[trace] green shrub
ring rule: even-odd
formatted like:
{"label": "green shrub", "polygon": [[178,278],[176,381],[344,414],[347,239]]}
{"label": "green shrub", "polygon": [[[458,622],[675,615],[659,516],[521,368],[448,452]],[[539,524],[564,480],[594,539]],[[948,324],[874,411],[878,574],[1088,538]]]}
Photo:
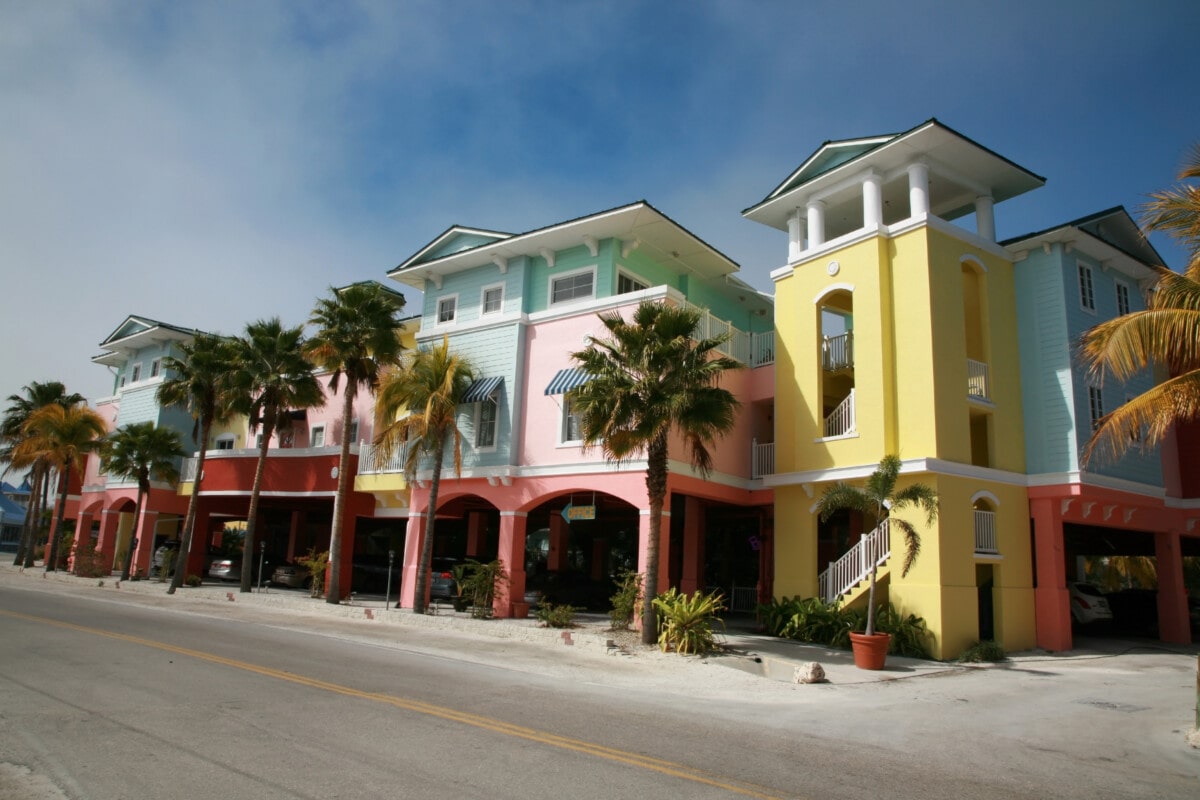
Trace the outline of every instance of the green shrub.
{"label": "green shrub", "polygon": [[974,643],[969,647],[956,660],[963,663],[998,662],[1006,660],[1006,655],[1002,647],[994,641],[987,640]]}
{"label": "green shrub", "polygon": [[572,628],[576,627],[574,620],[575,615],[580,609],[570,605],[554,605],[543,598],[538,604],[535,610],[535,616],[545,627],[558,628]]}
{"label": "green shrub", "polygon": [[690,596],[680,593],[674,587],[654,598],[653,603],[658,615],[659,627],[658,643],[663,653],[672,648],[679,654],[703,655],[717,649],[713,623],[724,625],[718,614],[725,609],[722,593],[714,592],[705,594],[699,591]]}
{"label": "green shrub", "polygon": [[102,553],[91,547],[76,548],[73,566],[73,571],[77,576],[92,578],[99,578],[107,576],[112,571],[104,565],[105,560]]}
{"label": "green shrub", "polygon": [[617,578],[617,591],[610,599],[612,607],[609,613],[612,629],[628,629],[633,620],[642,599],[642,574],[631,570],[625,570]]}
{"label": "green shrub", "polygon": [[[765,632],[774,636],[845,649],[849,648],[849,632],[865,630],[866,610],[861,608],[844,608],[837,602],[827,603],[818,598],[784,598],[768,604],[759,604],[757,612]],[[911,614],[902,617],[890,603],[876,608],[876,632],[892,634],[889,653],[910,657],[929,658],[929,633],[924,619]]]}
{"label": "green shrub", "polygon": [[911,614],[902,617],[890,602],[888,606],[879,606],[876,613],[876,631],[891,634],[888,653],[897,655],[916,658],[929,658],[929,634],[924,618]]}
{"label": "green shrub", "polygon": [[201,577],[197,575],[193,574],[186,575],[185,584],[190,587],[196,587],[201,585],[202,581]]}
{"label": "green shrub", "polygon": [[306,555],[295,560],[309,572],[311,588],[310,597],[320,597],[323,592],[323,586],[329,558],[328,550],[317,554],[315,547],[311,547]]}
{"label": "green shrub", "polygon": [[508,576],[501,561],[481,562],[468,558],[461,568],[455,567],[455,577],[460,598],[469,601],[472,617],[479,619],[491,619],[494,613],[493,603],[498,587],[508,582]]}

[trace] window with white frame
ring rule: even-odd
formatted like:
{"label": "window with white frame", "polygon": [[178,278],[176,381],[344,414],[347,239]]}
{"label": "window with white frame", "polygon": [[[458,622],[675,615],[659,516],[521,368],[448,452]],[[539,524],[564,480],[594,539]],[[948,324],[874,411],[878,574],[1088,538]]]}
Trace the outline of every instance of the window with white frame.
{"label": "window with white frame", "polygon": [[475,447],[481,449],[494,448],[496,441],[497,415],[497,404],[491,397],[476,404],[475,433]]}
{"label": "window with white frame", "polygon": [[1116,281],[1115,286],[1117,311],[1118,315],[1125,315],[1130,313],[1130,294],[1129,285],[1120,281]]}
{"label": "window with white frame", "polygon": [[562,424],[560,434],[560,441],[564,443],[578,442],[582,440],[582,422],[569,395],[564,395],[562,405]]}
{"label": "window with white frame", "polygon": [[550,301],[551,305],[590,298],[594,295],[595,273],[594,269],[589,269],[556,277],[551,280],[551,294]]}
{"label": "window with white frame", "polygon": [[457,295],[449,295],[438,300],[437,311],[437,324],[449,324],[454,322],[456,317],[457,301]]}
{"label": "window with white frame", "polygon": [[230,434],[218,437],[215,442],[215,450],[234,450],[235,436]]}
{"label": "window with white frame", "polygon": [[1081,262],[1077,264],[1078,271],[1079,293],[1081,307],[1088,311],[1095,311],[1094,285],[1092,268]]}
{"label": "window with white frame", "polygon": [[503,302],[504,288],[503,284],[498,284],[493,286],[483,287],[481,294],[481,315],[500,314],[503,309]]}
{"label": "window with white frame", "polygon": [[310,433],[310,446],[314,448],[320,448],[325,446],[325,425],[319,425],[317,426],[313,426]]}
{"label": "window with white frame", "polygon": [[150,378],[155,378],[159,376],[161,369],[161,358],[157,358],[152,361],[150,367]]}
{"label": "window with white frame", "polygon": [[135,383],[140,380],[142,365],[140,362],[132,366],[130,377],[130,382]]}
{"label": "window with white frame", "polygon": [[1092,430],[1098,428],[1100,419],[1104,416],[1103,395],[1100,387],[1088,385],[1088,390],[1089,412]]}
{"label": "window with white frame", "polygon": [[622,294],[631,293],[648,289],[648,285],[623,272],[618,272],[617,293]]}

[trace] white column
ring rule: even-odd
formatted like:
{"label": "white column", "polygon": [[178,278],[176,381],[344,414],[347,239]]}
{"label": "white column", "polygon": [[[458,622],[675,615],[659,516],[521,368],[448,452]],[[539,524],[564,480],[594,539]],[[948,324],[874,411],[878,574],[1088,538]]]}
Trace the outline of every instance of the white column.
{"label": "white column", "polygon": [[864,229],[871,230],[878,230],[882,225],[882,176],[872,170],[863,178],[863,213]]}
{"label": "white column", "polygon": [[824,203],[818,200],[812,200],[807,205],[807,215],[808,227],[809,249],[817,247],[823,244],[825,240]]}
{"label": "white column", "polygon": [[910,213],[910,217],[916,218],[926,216],[930,213],[929,198],[929,176],[927,163],[917,162],[908,166]]}
{"label": "white column", "polygon": [[789,262],[798,260],[805,247],[806,221],[800,209],[797,209],[788,221],[789,239]]}
{"label": "white column", "polygon": [[990,241],[995,241],[995,230],[993,200],[992,196],[984,195],[976,198],[975,205],[977,228],[977,232],[980,237]]}

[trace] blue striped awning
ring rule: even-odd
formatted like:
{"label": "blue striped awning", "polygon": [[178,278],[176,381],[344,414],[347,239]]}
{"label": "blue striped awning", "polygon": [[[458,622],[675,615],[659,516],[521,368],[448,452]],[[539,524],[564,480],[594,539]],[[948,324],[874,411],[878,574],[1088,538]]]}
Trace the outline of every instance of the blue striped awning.
{"label": "blue striped awning", "polygon": [[566,368],[558,371],[546,388],[544,394],[549,395],[564,394],[588,382],[593,377],[582,370],[574,368]]}
{"label": "blue striped awning", "polygon": [[464,395],[461,403],[466,404],[481,402],[491,397],[503,382],[503,376],[498,377],[484,378],[475,381],[468,389]]}

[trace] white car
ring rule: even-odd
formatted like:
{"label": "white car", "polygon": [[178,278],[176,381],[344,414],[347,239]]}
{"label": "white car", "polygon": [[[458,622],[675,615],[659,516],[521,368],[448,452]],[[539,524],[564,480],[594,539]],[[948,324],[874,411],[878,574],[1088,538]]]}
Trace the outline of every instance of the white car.
{"label": "white car", "polygon": [[1069,591],[1071,612],[1073,620],[1079,624],[1088,624],[1105,621],[1111,621],[1113,617],[1112,611],[1104,594],[1097,586],[1082,582],[1068,582],[1067,586]]}

